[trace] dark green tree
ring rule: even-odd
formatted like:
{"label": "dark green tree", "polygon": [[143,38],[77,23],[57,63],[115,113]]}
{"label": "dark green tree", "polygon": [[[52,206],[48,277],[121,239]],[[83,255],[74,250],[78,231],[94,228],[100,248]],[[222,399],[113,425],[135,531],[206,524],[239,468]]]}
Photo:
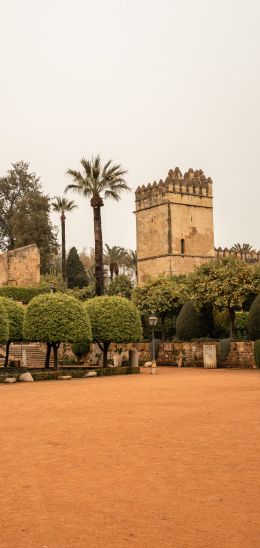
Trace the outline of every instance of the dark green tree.
{"label": "dark green tree", "polygon": [[6,297],[0,297],[0,302],[4,307],[6,311],[8,317],[9,327],[9,333],[8,338],[6,342],[6,353],[4,365],[6,367],[8,366],[9,356],[9,352],[10,346],[12,342],[19,342],[23,340],[23,328],[24,314],[24,310],[23,306],[13,300]]}
{"label": "dark green tree", "polygon": [[103,295],[104,291],[103,245],[101,215],[101,208],[104,204],[104,198],[110,198],[118,201],[122,192],[126,190],[130,190],[125,180],[126,171],[122,169],[121,165],[113,165],[111,159],[102,167],[100,157],[97,156],[89,161],[84,158],[81,159],[82,172],[70,169],[66,173],[72,178],[73,182],[66,187],[66,192],[70,189],[74,190],[86,198],[90,198],[90,204],[93,209],[94,225],[95,249],[95,269],[96,295]]}
{"label": "dark green tree", "polygon": [[61,342],[69,342],[71,343],[91,340],[91,329],[88,315],[82,303],[72,297],[59,293],[41,295],[32,299],[28,305],[25,315],[24,326],[24,336],[27,340],[47,343],[47,347],[45,367],[49,369],[49,363],[51,351],[53,348],[54,356],[54,367],[57,368],[58,364],[58,349]]}
{"label": "dark green tree", "polygon": [[140,313],[133,303],[122,297],[114,297],[105,296],[101,297],[96,297],[85,302],[84,306],[89,316],[92,329],[92,333],[93,341],[97,343],[102,351],[104,359],[103,362],[105,368],[107,365],[107,357],[109,346],[111,342],[118,343],[123,342],[140,341],[142,335],[142,331]]}
{"label": "dark green tree", "polygon": [[248,319],[248,330],[250,339],[255,341],[256,340],[260,339],[260,295],[259,293],[253,302],[250,309]]}
{"label": "dark green tree", "polygon": [[81,261],[76,248],[72,247],[69,252],[66,263],[66,272],[68,287],[72,289],[76,287],[82,288],[88,284],[88,282],[83,263]]}
{"label": "dark green tree", "polygon": [[57,230],[55,230],[49,218],[51,206],[49,198],[37,190],[27,193],[20,201],[16,211],[13,216],[12,221],[12,229],[15,236],[15,247],[19,247],[35,243],[38,247],[40,251],[41,263],[41,273],[44,274],[50,271],[53,255],[58,251],[57,234]]}
{"label": "dark green tree", "polygon": [[190,300],[184,304],[178,316],[176,323],[176,334],[177,338],[181,340],[188,341],[195,338],[202,338],[207,336],[212,335],[213,327],[213,318],[212,311],[209,307],[205,307],[198,311],[194,306],[194,305]]}
{"label": "dark green tree", "polygon": [[12,164],[12,168],[8,171],[6,175],[0,178],[0,248],[4,250],[8,249],[13,249],[16,245],[16,239],[17,235],[13,226],[13,217],[19,208],[20,201],[31,192],[37,191],[41,192],[41,186],[38,178],[34,173],[29,173],[29,163],[21,161],[16,163]]}

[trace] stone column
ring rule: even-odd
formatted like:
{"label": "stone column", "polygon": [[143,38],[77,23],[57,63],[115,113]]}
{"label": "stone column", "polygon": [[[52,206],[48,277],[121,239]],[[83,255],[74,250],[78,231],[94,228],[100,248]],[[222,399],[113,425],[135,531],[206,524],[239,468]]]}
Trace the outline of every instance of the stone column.
{"label": "stone column", "polygon": [[130,350],[129,351],[129,355],[130,367],[138,367],[139,365],[139,358],[138,351],[136,349],[132,349]]}

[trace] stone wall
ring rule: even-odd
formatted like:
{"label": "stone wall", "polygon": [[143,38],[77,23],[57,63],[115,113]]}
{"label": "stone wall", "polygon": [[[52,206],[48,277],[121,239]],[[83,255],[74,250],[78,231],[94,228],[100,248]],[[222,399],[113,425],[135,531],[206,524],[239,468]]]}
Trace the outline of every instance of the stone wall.
{"label": "stone wall", "polygon": [[[203,343],[199,341],[197,342],[167,342],[159,344],[159,352],[157,360],[158,365],[178,366],[181,362],[182,366],[199,367],[203,367]],[[224,368],[256,368],[254,356],[254,343],[251,341],[235,341],[230,343],[230,350],[225,360],[218,359],[218,366]],[[126,344],[116,345],[114,344],[110,346],[109,356],[112,360],[115,349],[120,346],[122,349],[122,353],[125,359],[127,359],[129,350],[133,348],[137,348],[139,355],[139,361],[140,365],[151,360],[150,343],[142,342],[143,343]],[[87,357],[87,363],[94,363],[96,357],[100,352],[99,348],[93,345],[90,353]],[[208,344],[217,345],[216,341],[204,343]]]}
{"label": "stone wall", "polygon": [[6,253],[0,254],[0,286],[30,286],[37,285],[40,281],[40,253],[38,247],[34,244],[15,249]]}

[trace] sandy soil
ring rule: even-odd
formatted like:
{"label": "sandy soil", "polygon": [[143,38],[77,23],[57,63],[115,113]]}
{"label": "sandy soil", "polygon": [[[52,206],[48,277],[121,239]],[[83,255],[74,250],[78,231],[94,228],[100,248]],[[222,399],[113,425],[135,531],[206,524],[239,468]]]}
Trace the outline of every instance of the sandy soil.
{"label": "sandy soil", "polygon": [[0,504],[0,548],[51,548],[102,547],[247,548],[260,547],[260,371],[197,370],[161,368],[155,377],[145,371],[142,375],[108,378],[41,382],[32,384],[0,385]]}

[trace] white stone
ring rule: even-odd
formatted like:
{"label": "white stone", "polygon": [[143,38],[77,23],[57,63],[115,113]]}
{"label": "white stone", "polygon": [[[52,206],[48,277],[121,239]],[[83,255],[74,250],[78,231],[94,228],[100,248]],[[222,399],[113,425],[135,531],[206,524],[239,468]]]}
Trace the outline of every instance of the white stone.
{"label": "white stone", "polygon": [[94,377],[97,376],[97,372],[95,371],[91,371],[87,372],[84,376],[84,378],[90,377]]}
{"label": "white stone", "polygon": [[145,362],[143,366],[147,368],[152,366],[152,362],[151,361],[149,362]]}
{"label": "white stone", "polygon": [[34,380],[31,374],[32,373],[27,372],[22,374],[19,377],[19,381],[22,382],[33,382]]}
{"label": "white stone", "polygon": [[12,377],[6,377],[4,381],[6,383],[7,383],[11,384],[16,383],[16,378]]}
{"label": "white stone", "polygon": [[60,376],[59,375],[58,380],[69,380],[73,377],[69,375],[65,375],[64,376]]}

